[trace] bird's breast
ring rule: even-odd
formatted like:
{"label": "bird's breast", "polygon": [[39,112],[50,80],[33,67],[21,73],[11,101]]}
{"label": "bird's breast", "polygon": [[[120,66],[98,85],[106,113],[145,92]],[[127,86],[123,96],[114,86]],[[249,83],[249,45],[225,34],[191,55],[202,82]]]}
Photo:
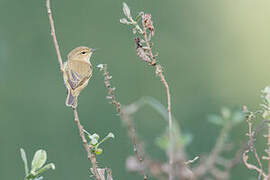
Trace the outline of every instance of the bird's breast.
{"label": "bird's breast", "polygon": [[92,74],[92,66],[90,62],[81,61],[77,60],[72,60],[68,62],[69,68],[73,71],[85,77],[90,77]]}

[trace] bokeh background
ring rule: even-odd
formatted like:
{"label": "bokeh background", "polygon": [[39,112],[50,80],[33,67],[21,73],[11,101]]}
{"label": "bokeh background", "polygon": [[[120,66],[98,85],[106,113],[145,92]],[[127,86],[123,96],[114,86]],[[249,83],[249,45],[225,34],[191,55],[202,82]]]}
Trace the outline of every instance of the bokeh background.
{"label": "bokeh background", "polygon": [[[245,104],[254,109],[260,102],[260,90],[270,83],[269,77],[270,71],[270,1],[238,0],[240,1],[226,0],[220,1],[212,0],[196,1],[172,0],[168,1],[154,0],[126,0],[133,13],[143,11],[152,13],[156,34],[154,38],[155,50],[159,52],[159,61],[165,66],[165,74],[171,87],[173,113],[181,125],[183,131],[193,135],[193,141],[188,147],[189,157],[208,152],[213,146],[220,129],[207,122],[207,115],[218,112],[222,106],[235,107]],[[0,0],[0,143],[0,179],[23,179],[24,175],[23,163],[20,158],[19,148],[24,147],[29,157],[39,148],[47,149],[49,161],[55,163],[57,170],[48,172],[45,176],[46,179],[89,179],[90,174],[87,169],[89,165],[74,122],[72,111],[64,105],[66,94],[50,32],[49,24],[44,0],[13,1]],[[94,65],[106,62],[113,77],[113,83],[116,88],[117,98],[124,104],[128,104],[143,96],[153,96],[166,105],[165,90],[151,68],[137,58],[134,50],[133,35],[128,27],[119,23],[119,19],[123,17],[121,0],[86,0],[66,1],[51,1],[58,39],[63,58],[76,46],[83,45],[99,48],[92,61]],[[125,129],[115,111],[105,98],[107,92],[104,86],[102,74],[96,68],[89,85],[80,96],[79,114],[82,122],[86,129],[104,136],[109,132],[113,132],[117,138],[104,144],[104,152],[98,159],[100,165],[112,168],[115,179],[141,179],[140,175],[135,175],[125,171],[125,158],[132,153],[132,146]],[[137,129],[147,143],[146,147],[155,158],[165,159],[166,155],[153,144],[154,139],[162,133],[166,124],[163,119],[147,106],[135,116]],[[235,143],[245,142],[246,125],[244,122],[230,134]],[[256,175],[240,165],[232,170],[232,179],[244,179]],[[264,139],[259,140],[259,149],[263,149]]]}

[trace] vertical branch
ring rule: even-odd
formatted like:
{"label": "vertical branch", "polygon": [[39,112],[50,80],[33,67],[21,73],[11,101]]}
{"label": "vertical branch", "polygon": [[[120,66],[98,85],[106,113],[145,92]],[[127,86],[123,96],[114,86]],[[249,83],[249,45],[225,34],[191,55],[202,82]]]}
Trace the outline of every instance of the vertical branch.
{"label": "vertical branch", "polygon": [[268,138],[267,136],[268,140],[267,144],[268,146],[268,152],[267,150],[268,158],[268,180],[270,179],[270,125],[268,122],[267,126],[268,124]]}
{"label": "vertical branch", "polygon": [[[266,123],[270,123],[269,122],[268,120],[264,120],[264,121],[261,125],[261,126],[254,130],[252,126],[252,119],[255,118],[255,113],[251,112],[248,111],[247,107],[244,107],[244,112],[248,113],[247,117],[248,129],[248,133],[245,134],[249,137],[248,144],[248,149],[243,153],[243,157],[242,158],[245,165],[248,169],[255,170],[259,173],[258,179],[260,179],[262,175],[264,179],[265,180],[269,179],[269,176],[264,172],[262,164],[258,154],[257,153],[255,146],[255,139],[257,134],[265,127],[266,127]],[[252,152],[255,157],[256,160],[259,167],[253,164],[250,164],[248,161],[249,156],[248,153],[251,152]]]}
{"label": "vertical branch", "polygon": [[74,120],[78,128],[80,136],[82,140],[84,146],[87,153],[88,159],[91,163],[93,167],[93,173],[95,176],[97,180],[101,180],[101,178],[99,174],[97,169],[98,169],[97,163],[96,161],[96,157],[94,153],[91,153],[91,151],[90,146],[89,146],[85,137],[83,126],[80,123],[79,118],[77,110],[77,108],[73,108],[74,116]]}
{"label": "vertical branch", "polygon": [[47,11],[48,15],[51,28],[51,35],[53,39],[55,48],[56,50],[58,60],[60,67],[61,72],[63,72],[63,62],[62,60],[60,51],[58,43],[55,32],[54,21],[52,15],[52,13],[50,5],[50,0],[46,0]]}
{"label": "vertical branch", "polygon": [[[156,55],[153,54],[152,49],[152,45],[151,41],[152,35],[153,37],[155,33],[155,29],[153,23],[151,19],[151,14],[143,13],[143,12],[139,14],[142,16],[142,30],[140,27],[137,22],[132,19],[133,18],[127,16],[133,25],[135,25],[135,31],[142,35],[143,40],[138,36],[136,37],[134,41],[135,41],[137,54],[142,60],[149,63],[149,65],[154,66],[156,70],[156,74],[160,77],[161,81],[166,89],[168,109],[168,113],[169,135],[170,146],[169,150],[169,180],[173,180],[174,178],[174,150],[173,146],[174,142],[173,137],[172,120],[171,109],[171,96],[169,86],[167,82],[163,73],[162,66],[156,62],[157,53]],[[129,22],[124,22],[124,24],[130,24]],[[143,46],[143,42],[144,44],[146,46]]]}
{"label": "vertical branch", "polygon": [[[81,138],[88,156],[88,158],[91,163],[93,167],[93,173],[97,180],[101,180],[101,178],[98,172],[97,167],[96,157],[94,153],[91,153],[91,150],[89,146],[85,137],[83,127],[80,123],[78,113],[76,108],[73,108],[74,115],[74,119],[79,131],[80,135]],[[46,4],[47,10],[48,15],[51,29],[51,35],[53,39],[55,48],[56,50],[58,60],[60,67],[61,72],[63,72],[63,63],[58,43],[55,32],[54,22],[53,20],[52,13],[50,5],[50,0],[46,0]]]}
{"label": "vertical branch", "polygon": [[[169,148],[169,180],[173,180],[174,178],[174,165],[173,167],[174,161],[174,152],[173,143],[174,145],[173,136],[172,122],[171,107],[171,98],[169,86],[167,82],[163,73],[162,66],[156,62],[156,57],[157,55],[152,54],[152,49],[150,44],[151,38],[154,34],[154,28],[153,23],[151,19],[151,14],[145,14],[142,16],[143,34],[146,48],[145,46],[144,48],[147,55],[151,60],[150,65],[154,66],[156,69],[156,73],[160,78],[166,90],[168,108],[167,106],[168,114],[169,134],[170,147]],[[147,31],[148,29],[149,33]],[[138,48],[138,43],[137,46]]]}
{"label": "vertical branch", "polygon": [[115,88],[113,87],[112,86],[110,81],[112,77],[107,70],[107,64],[101,64],[97,66],[102,72],[103,70],[104,82],[104,83],[108,91],[107,99],[109,99],[112,105],[113,104],[115,106],[116,110],[119,114],[124,122],[127,123],[128,127],[128,133],[132,140],[133,146],[133,150],[140,164],[141,168],[141,173],[144,179],[145,180],[147,180],[147,177],[144,170],[143,163],[143,159],[139,152],[138,153],[137,143],[138,145],[136,135],[135,126],[131,119],[129,117],[128,113],[124,112],[122,109],[120,102],[118,102],[115,96]]}
{"label": "vertical branch", "polygon": [[140,154],[139,150],[138,152],[138,146],[137,148],[138,143],[136,135],[135,126],[133,120],[131,119],[129,114],[127,113],[126,113],[122,116],[122,120],[126,123],[127,123],[128,129],[128,133],[130,137],[132,140],[133,146],[133,150],[141,167],[141,174],[143,175],[144,179],[145,180],[147,180],[147,177],[144,171],[143,158]]}
{"label": "vertical branch", "polygon": [[174,165],[173,159],[174,161],[174,144],[173,135],[172,122],[171,105],[171,96],[169,86],[166,80],[161,67],[160,65],[156,65],[156,74],[160,77],[161,81],[165,87],[166,88],[167,100],[168,107],[167,108],[168,114],[169,132],[170,147],[169,150],[169,162],[170,166],[169,173],[169,179],[172,180],[173,180],[174,176],[174,172],[173,172],[174,167],[173,163]]}

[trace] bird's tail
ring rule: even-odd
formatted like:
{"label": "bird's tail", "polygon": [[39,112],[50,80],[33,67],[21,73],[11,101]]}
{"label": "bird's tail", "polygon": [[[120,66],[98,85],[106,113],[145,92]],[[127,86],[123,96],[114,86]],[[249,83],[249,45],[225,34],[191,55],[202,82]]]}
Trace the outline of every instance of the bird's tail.
{"label": "bird's tail", "polygon": [[69,89],[68,91],[68,94],[66,100],[66,106],[74,108],[78,107],[77,106],[77,98],[75,95],[74,97],[72,93]]}

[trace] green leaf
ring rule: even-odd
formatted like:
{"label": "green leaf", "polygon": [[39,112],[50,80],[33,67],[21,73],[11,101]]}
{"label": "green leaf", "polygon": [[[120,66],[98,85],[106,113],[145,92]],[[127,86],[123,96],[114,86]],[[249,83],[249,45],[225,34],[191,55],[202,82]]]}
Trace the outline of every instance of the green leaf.
{"label": "green leaf", "polygon": [[20,148],[21,157],[24,163],[25,173],[26,177],[29,173],[29,171],[28,164],[26,154],[23,148]]}
{"label": "green leaf", "polygon": [[191,145],[191,143],[193,139],[193,135],[189,133],[186,133],[182,135],[182,139],[184,146],[188,146],[190,143]]}
{"label": "green leaf", "polygon": [[109,138],[115,138],[114,134],[111,132],[106,136]]}
{"label": "green leaf", "polygon": [[42,176],[34,179],[32,180],[42,180],[44,178]]}
{"label": "green leaf", "polygon": [[46,171],[51,169],[54,170],[55,169],[55,165],[52,163],[48,163],[50,164],[47,164],[43,167],[39,169],[36,173],[38,175]]}
{"label": "green leaf", "polygon": [[92,139],[90,142],[91,145],[95,146],[98,142],[96,139]]}
{"label": "green leaf", "polygon": [[223,107],[221,110],[221,114],[224,119],[230,119],[231,115],[231,113],[230,109],[226,108],[228,107]]}
{"label": "green leaf", "polygon": [[91,137],[93,139],[99,140],[98,139],[100,138],[98,134],[94,133]]}
{"label": "green leaf", "polygon": [[236,125],[244,121],[245,117],[244,118],[244,113],[241,111],[235,111],[232,116],[232,119],[233,125]]}
{"label": "green leaf", "polygon": [[89,135],[90,140],[90,144],[94,146],[98,144],[98,139],[100,138],[98,134],[94,133],[93,135]]}
{"label": "green leaf", "polygon": [[208,121],[214,124],[219,126],[223,126],[224,125],[224,121],[220,116],[216,115],[211,115],[208,117]]}
{"label": "green leaf", "polygon": [[151,97],[145,97],[141,98],[142,103],[143,101],[142,105],[147,104],[149,105],[154,109],[161,115],[162,115],[165,120],[168,120],[168,112],[167,108],[156,99]]}
{"label": "green leaf", "polygon": [[121,18],[120,21],[120,23],[125,24],[131,24],[131,22],[130,22],[125,18]]}
{"label": "green leaf", "polygon": [[36,151],[36,152],[32,161],[32,167],[31,172],[34,172],[42,167],[45,163],[47,159],[47,155],[45,150],[40,150]]}
{"label": "green leaf", "polygon": [[126,17],[130,19],[132,18],[130,12],[130,10],[128,6],[124,1],[123,4],[123,11]]}
{"label": "green leaf", "polygon": [[98,147],[95,151],[96,154],[99,155],[103,152],[103,149],[99,148]]}
{"label": "green leaf", "polygon": [[169,140],[167,136],[163,135],[161,136],[157,138],[156,137],[155,143],[159,148],[163,150],[167,150],[169,146]]}
{"label": "green leaf", "polygon": [[136,23],[137,22],[140,20],[144,13],[142,12],[140,12],[135,19]]}

